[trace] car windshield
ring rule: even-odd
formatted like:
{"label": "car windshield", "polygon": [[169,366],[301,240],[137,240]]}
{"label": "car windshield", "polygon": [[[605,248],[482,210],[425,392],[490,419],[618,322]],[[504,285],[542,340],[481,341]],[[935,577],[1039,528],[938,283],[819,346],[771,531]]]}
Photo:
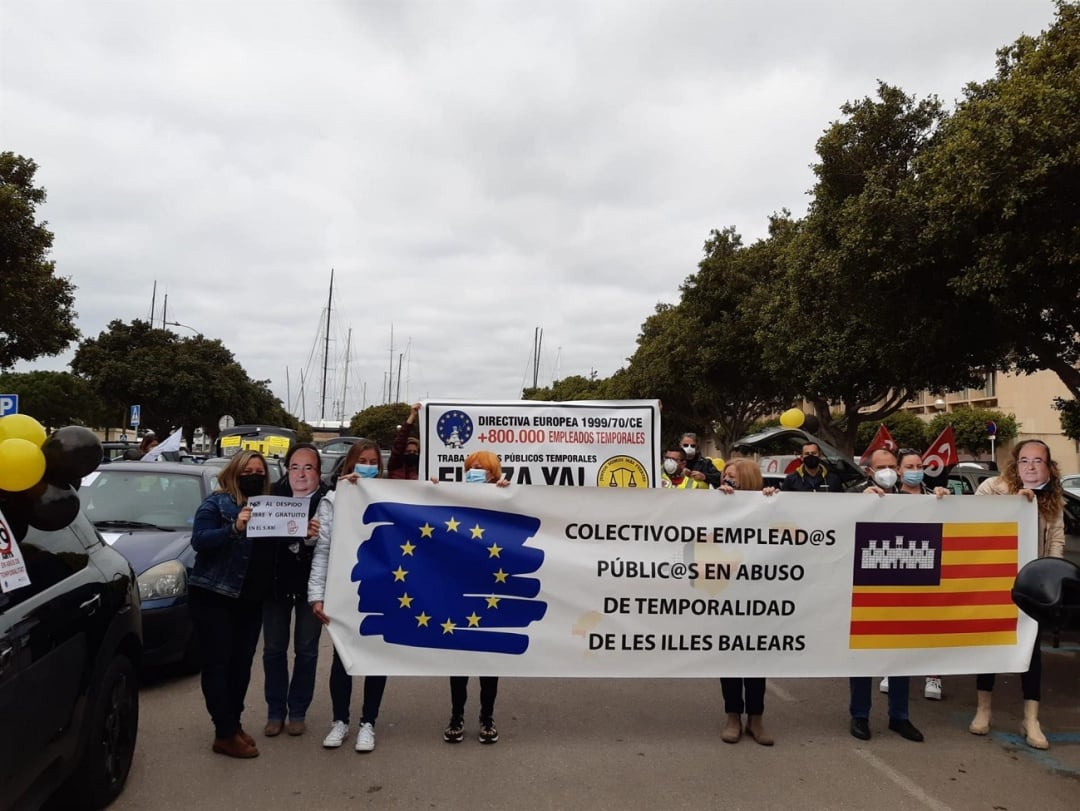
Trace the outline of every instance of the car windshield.
{"label": "car windshield", "polygon": [[175,530],[191,529],[195,513],[203,498],[201,475],[154,471],[152,465],[147,465],[148,470],[144,471],[102,469],[91,481],[85,482],[79,493],[85,515],[98,526],[142,528],[154,527]]}

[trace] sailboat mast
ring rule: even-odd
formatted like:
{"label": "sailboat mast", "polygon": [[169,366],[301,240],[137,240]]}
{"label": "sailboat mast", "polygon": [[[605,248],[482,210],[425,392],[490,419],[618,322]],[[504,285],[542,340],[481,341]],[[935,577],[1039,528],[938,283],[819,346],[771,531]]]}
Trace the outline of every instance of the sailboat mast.
{"label": "sailboat mast", "polygon": [[340,421],[343,425],[346,407],[346,403],[348,383],[348,375],[351,344],[351,336],[352,330],[350,327],[347,334],[347,341],[344,371],[344,382],[342,392],[342,396],[340,408]]}
{"label": "sailboat mast", "polygon": [[325,420],[326,384],[327,380],[328,357],[330,333],[330,324],[333,290],[334,269],[332,268],[331,273],[326,319],[323,366],[321,398],[320,419]]}

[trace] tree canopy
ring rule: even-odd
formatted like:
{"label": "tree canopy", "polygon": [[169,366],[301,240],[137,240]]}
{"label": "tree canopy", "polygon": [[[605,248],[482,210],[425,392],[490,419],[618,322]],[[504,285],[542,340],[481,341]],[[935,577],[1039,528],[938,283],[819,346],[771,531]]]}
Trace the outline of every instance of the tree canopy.
{"label": "tree canopy", "polygon": [[353,435],[360,436],[376,441],[382,448],[390,448],[399,426],[408,419],[411,409],[410,405],[405,403],[392,403],[371,406],[356,414],[350,422],[350,431]]}
{"label": "tree canopy", "polygon": [[20,397],[19,404],[20,412],[33,417],[48,428],[57,428],[71,424],[93,427],[109,425],[121,415],[107,412],[103,403],[86,381],[68,372],[48,371],[32,371],[24,373],[0,374],[0,391],[17,393]]}
{"label": "tree canopy", "polygon": [[74,286],[70,280],[55,274],[55,263],[48,258],[53,242],[53,235],[44,222],[37,222],[37,208],[46,201],[45,189],[34,186],[34,177],[38,167],[34,161],[10,152],[0,152],[0,370],[9,368],[17,361],[58,354],[80,335],[74,324]]}
{"label": "tree canopy", "polygon": [[142,426],[160,431],[182,426],[189,443],[195,427],[201,426],[210,437],[218,436],[218,419],[224,414],[232,414],[238,423],[261,423],[296,428],[298,423],[271,393],[268,381],[252,380],[221,341],[198,336],[182,338],[173,332],[156,328],[136,318],[129,324],[116,319],[96,338],[85,339],[79,346],[71,363],[73,372],[86,380],[112,413],[124,414],[131,403],[141,405]]}

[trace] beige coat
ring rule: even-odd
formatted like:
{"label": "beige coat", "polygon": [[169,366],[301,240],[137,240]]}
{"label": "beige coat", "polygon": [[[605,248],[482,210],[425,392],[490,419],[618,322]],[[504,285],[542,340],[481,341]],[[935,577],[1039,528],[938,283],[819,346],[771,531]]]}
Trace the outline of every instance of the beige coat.
{"label": "beige coat", "polygon": [[[1038,522],[1039,550],[1039,557],[1063,557],[1065,544],[1064,515],[1061,511],[1051,521],[1046,521],[1040,512]],[[975,495],[1009,495],[1009,489],[1003,477],[998,476],[983,481],[976,490]]]}

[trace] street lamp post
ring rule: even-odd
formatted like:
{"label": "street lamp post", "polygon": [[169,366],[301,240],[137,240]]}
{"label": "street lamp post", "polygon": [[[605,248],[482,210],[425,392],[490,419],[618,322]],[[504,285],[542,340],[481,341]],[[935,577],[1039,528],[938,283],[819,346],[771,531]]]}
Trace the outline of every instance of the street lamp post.
{"label": "street lamp post", "polygon": [[174,321],[170,322],[166,321],[165,324],[171,326],[183,327],[192,331],[200,337],[203,333],[191,326]]}

